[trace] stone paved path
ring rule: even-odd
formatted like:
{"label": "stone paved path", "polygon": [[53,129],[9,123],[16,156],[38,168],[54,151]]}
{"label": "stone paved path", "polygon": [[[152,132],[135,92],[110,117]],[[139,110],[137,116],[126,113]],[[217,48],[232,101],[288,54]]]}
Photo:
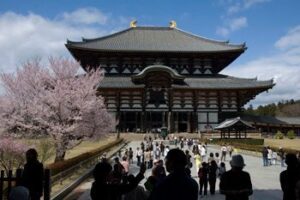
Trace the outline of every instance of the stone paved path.
{"label": "stone paved path", "polygon": [[[246,166],[244,170],[250,173],[254,191],[253,195],[249,198],[252,200],[278,200],[282,199],[282,194],[279,181],[279,175],[281,171],[285,169],[280,166],[279,164],[268,167],[263,167],[261,158],[247,155],[243,155],[245,160]],[[83,191],[83,194],[78,198],[73,199],[85,200],[89,200],[89,191],[91,187],[92,179],[91,179],[86,182],[77,188],[78,191]],[[208,195],[207,197],[201,198],[198,199],[217,200],[225,199],[224,195],[219,194],[219,180],[217,180],[216,189],[217,191],[215,196]],[[219,146],[208,146],[208,153],[213,152],[219,151]],[[137,173],[139,169],[134,163],[130,169],[133,174]],[[134,150],[141,142],[133,142],[128,145]],[[192,175],[198,183],[197,173],[194,166],[192,170]],[[228,155],[226,162],[226,170],[230,169],[229,161],[230,159]],[[151,171],[147,170],[144,180],[150,175]],[[139,185],[143,185],[144,181],[142,181]]]}

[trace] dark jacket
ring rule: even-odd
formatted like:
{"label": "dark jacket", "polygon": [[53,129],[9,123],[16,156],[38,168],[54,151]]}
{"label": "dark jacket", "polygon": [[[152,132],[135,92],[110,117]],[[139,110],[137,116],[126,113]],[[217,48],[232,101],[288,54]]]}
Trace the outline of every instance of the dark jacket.
{"label": "dark jacket", "polygon": [[183,171],[178,171],[171,173],[155,187],[149,199],[154,200],[166,200],[170,199],[175,200],[197,200],[198,198],[198,185],[196,181],[190,177],[182,170]]}
{"label": "dark jacket", "polygon": [[127,193],[134,189],[138,184],[144,177],[142,174],[138,174],[130,183],[122,184],[111,184],[103,182],[96,182],[98,181],[93,182],[90,194],[92,199],[93,200],[120,200],[122,195]]}
{"label": "dark jacket", "polygon": [[253,191],[252,189],[252,185],[249,173],[242,171],[236,171],[230,170],[226,172],[221,176],[220,186],[220,190],[221,194],[225,194],[226,198],[226,200],[248,200],[250,195],[252,195]]}
{"label": "dark jacket", "polygon": [[32,161],[34,162],[29,162],[25,164],[23,174],[22,173],[21,185],[25,187],[29,190],[30,194],[32,200],[39,199],[39,197],[41,197],[43,193],[43,181],[44,171],[43,164],[42,164],[38,161]]}
{"label": "dark jacket", "polygon": [[298,180],[300,180],[298,177],[299,177],[299,172],[296,168],[294,169],[289,169],[284,171],[280,173],[280,180],[281,186],[283,193],[283,200],[292,200],[296,199],[296,191],[295,193],[296,188],[296,184]]}

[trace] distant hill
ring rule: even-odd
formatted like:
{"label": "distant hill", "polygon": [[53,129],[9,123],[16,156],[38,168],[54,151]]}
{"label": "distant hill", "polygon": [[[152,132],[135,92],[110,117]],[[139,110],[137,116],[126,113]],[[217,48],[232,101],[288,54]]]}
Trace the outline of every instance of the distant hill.
{"label": "distant hill", "polygon": [[278,102],[277,104],[274,103],[263,106],[260,106],[255,109],[254,110],[251,104],[246,110],[245,108],[245,113],[255,115],[265,116],[288,117],[300,117],[300,100],[294,100],[292,99],[290,100]]}

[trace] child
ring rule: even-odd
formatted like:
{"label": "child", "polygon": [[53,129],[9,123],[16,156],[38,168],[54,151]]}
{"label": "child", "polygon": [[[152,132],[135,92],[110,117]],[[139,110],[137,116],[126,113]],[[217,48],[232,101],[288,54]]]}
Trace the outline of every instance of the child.
{"label": "child", "polygon": [[221,161],[220,166],[218,170],[218,177],[221,178],[221,177],[226,171],[225,163],[223,161],[222,163]]}

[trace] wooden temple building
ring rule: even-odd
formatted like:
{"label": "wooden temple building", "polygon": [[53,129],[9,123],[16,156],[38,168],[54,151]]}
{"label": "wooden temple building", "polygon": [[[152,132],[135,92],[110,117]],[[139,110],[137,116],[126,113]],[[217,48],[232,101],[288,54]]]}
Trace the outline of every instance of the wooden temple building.
{"label": "wooden temple building", "polygon": [[202,131],[213,128],[226,119],[237,116],[242,110],[243,105],[260,93],[272,88],[274,84],[272,80],[262,81],[255,79],[246,79],[223,75],[219,73],[242,54],[247,49],[245,44],[231,44],[227,41],[218,41],[209,39],[186,32],[177,28],[175,22],[171,22],[170,27],[140,27],[133,23],[130,28],[110,35],[93,39],[83,38],[81,42],[67,41],[66,46],[75,59],[80,62],[84,70],[100,67],[105,71],[105,77],[99,84],[99,93],[104,97],[108,110],[113,114],[119,122],[118,127],[120,131],[126,131],[147,132],[160,127],[167,127],[172,132],[193,132]]}

